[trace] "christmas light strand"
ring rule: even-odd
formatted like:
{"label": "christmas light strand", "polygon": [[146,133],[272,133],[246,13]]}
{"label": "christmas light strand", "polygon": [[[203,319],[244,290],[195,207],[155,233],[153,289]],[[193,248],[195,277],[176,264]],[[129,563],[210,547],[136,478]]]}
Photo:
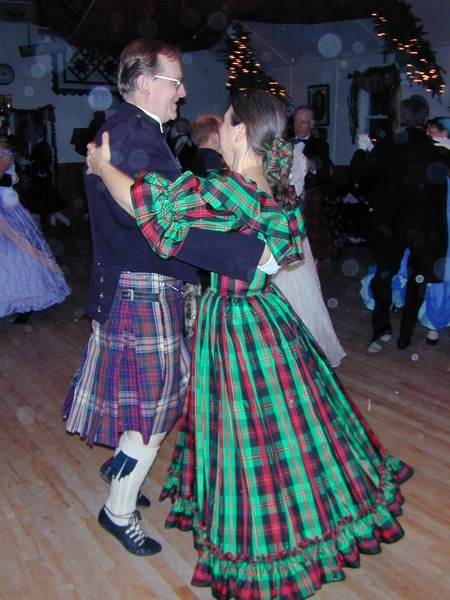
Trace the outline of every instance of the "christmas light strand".
{"label": "christmas light strand", "polygon": [[423,86],[434,96],[441,96],[445,90],[445,85],[443,77],[445,70],[436,63],[436,58],[429,41],[423,38],[428,33],[424,31],[422,20],[414,15],[409,4],[403,0],[396,0],[380,13],[372,13],[373,21],[376,33],[383,41],[383,54],[385,58],[390,54],[394,55],[397,64],[410,80],[411,84],[416,83]]}
{"label": "christmas light strand", "polygon": [[244,91],[250,89],[261,89],[274,95],[289,108],[292,104],[291,99],[285,88],[266,74],[259,63],[256,59],[254,51],[251,46],[251,34],[242,27],[241,23],[237,22],[232,25],[232,32],[227,35],[224,41],[225,45],[219,52],[225,56],[224,61],[229,69],[229,76],[226,86],[231,95],[238,91]]}

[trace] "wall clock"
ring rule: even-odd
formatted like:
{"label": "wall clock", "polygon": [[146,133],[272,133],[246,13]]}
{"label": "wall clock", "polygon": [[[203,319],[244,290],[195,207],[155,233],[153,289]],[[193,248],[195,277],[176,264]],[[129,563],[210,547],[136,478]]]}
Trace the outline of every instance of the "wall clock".
{"label": "wall clock", "polygon": [[5,63],[1,63],[3,64],[0,64],[0,85],[6,85],[10,84],[13,80],[15,76],[14,69],[9,65]]}

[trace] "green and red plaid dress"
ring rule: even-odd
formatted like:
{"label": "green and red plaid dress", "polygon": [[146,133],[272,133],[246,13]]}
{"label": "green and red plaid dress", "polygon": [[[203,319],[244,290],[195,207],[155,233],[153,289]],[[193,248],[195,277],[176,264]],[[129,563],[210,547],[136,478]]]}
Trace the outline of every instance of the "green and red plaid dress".
{"label": "green and red plaid dress", "polygon": [[[211,586],[213,598],[246,600],[267,599],[303,599],[314,593],[323,583],[344,579],[343,566],[359,566],[359,552],[378,553],[380,542],[393,542],[404,534],[396,518],[402,511],[399,484],[413,473],[407,465],[387,454],[344,390],[315,341],[268,276],[257,270],[250,284],[212,273],[211,285],[202,298],[197,317],[189,391],[171,467],[161,498],[172,497],[173,507],[165,525],[193,531],[199,558],[192,581],[194,585]],[[172,184],[151,174],[139,179],[132,189],[138,223],[153,248],[165,256],[175,256],[189,227],[206,227],[224,231],[240,229],[265,238],[279,262],[295,260],[301,256],[298,244],[303,234],[297,211],[285,212],[271,198],[235,174],[214,175],[200,180],[187,173]]]}

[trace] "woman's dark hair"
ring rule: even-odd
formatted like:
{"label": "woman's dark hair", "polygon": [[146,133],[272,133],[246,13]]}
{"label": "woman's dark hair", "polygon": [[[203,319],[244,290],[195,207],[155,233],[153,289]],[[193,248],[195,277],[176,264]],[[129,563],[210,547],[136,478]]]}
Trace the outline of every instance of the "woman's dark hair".
{"label": "woman's dark hair", "polygon": [[287,116],[284,108],[280,101],[270,93],[259,90],[249,90],[233,95],[230,100],[230,105],[232,109],[231,124],[235,126],[241,123],[245,124],[248,143],[255,153],[263,157],[263,168],[273,195],[281,206],[289,208],[296,203],[295,192],[289,182],[289,177],[285,176],[280,180],[268,175],[266,168],[266,157],[268,150],[275,139],[284,137],[287,123]]}
{"label": "woman's dark hair", "polygon": [[161,66],[159,57],[164,54],[169,60],[173,60],[179,57],[180,53],[179,49],[167,43],[149,38],[140,38],[130,43],[123,51],[120,58],[117,86],[120,94],[126,100],[129,95],[136,89],[136,80],[140,74],[150,75],[157,75]]}

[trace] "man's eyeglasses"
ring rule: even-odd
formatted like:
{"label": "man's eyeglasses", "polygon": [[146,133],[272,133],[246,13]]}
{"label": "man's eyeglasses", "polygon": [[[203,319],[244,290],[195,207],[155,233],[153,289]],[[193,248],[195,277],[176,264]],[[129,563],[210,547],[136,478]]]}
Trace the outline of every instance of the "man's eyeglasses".
{"label": "man's eyeglasses", "polygon": [[183,79],[181,78],[176,78],[158,75],[153,75],[154,78],[165,80],[172,82],[175,86],[177,90],[178,90],[183,83]]}

